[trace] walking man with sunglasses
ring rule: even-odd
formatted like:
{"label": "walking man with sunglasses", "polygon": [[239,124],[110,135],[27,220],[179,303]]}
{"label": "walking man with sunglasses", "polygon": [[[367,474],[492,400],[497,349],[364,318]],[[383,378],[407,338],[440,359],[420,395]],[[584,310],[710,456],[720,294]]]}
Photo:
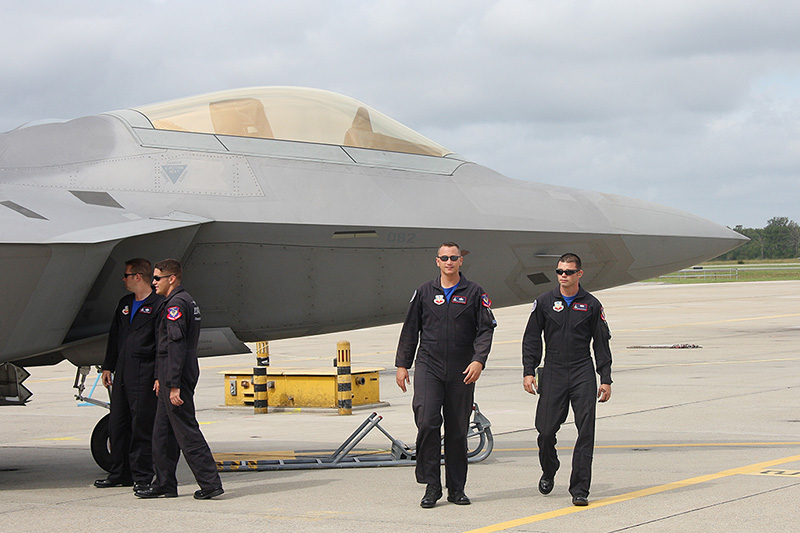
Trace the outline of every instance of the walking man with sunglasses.
{"label": "walking man with sunglasses", "polygon": [[[558,287],[540,296],[535,300],[522,341],[523,387],[530,394],[540,394],[534,423],[538,433],[539,458],[542,472],[538,488],[543,495],[553,491],[555,475],[560,465],[556,450],[556,433],[566,419],[571,404],[578,433],[573,452],[569,490],[574,505],[583,506],[588,505],[594,444],[596,401],[605,402],[611,397],[611,366],[612,360],[609,342],[611,336],[601,302],[581,287],[579,281],[583,274],[580,257],[568,252],[560,257],[557,265]],[[535,379],[537,368],[542,360],[542,333],[545,341],[545,361],[538,384]],[[594,352],[594,363],[590,353],[590,341]],[[598,389],[595,372],[601,377]]]}
{"label": "walking man with sunglasses", "polygon": [[480,376],[490,351],[495,322],[489,297],[478,284],[468,280],[459,271],[463,261],[459,246],[452,242],[446,242],[439,247],[436,262],[441,274],[420,286],[413,294],[399,340],[395,363],[397,384],[405,393],[410,382],[408,370],[416,358],[412,406],[418,431],[416,442],[416,481],[427,486],[420,506],[431,509],[442,496],[441,471],[441,427],[444,422],[445,474],[449,502],[459,505],[471,504],[464,491],[467,474],[467,436],[473,404],[475,383]]}
{"label": "walking man with sunglasses", "polygon": [[134,492],[138,498],[178,497],[176,471],[181,450],[200,488],[194,494],[195,499],[206,500],[224,493],[211,451],[199,427],[195,412],[194,393],[199,377],[199,366],[197,354],[201,317],[199,308],[191,296],[181,285],[182,267],[178,260],[167,259],[154,264],[153,284],[157,293],[165,297],[156,327],[157,343],[154,390],[158,398],[152,442],[156,480],[150,487]]}

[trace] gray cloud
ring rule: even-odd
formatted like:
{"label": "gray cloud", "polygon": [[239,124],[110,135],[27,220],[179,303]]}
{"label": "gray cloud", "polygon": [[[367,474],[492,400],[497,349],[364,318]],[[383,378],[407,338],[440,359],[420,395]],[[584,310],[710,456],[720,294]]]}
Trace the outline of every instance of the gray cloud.
{"label": "gray cloud", "polygon": [[24,3],[5,3],[0,29],[7,53],[0,56],[0,131],[43,118],[68,118],[230,88],[263,85],[300,85],[324,88],[356,97],[463,155],[512,177],[574,186],[646,199],[687,210],[726,225],[763,226],[772,216],[787,216],[799,222],[800,104],[800,5],[792,1],[583,1],[348,1],[240,2],[176,1],[121,3],[67,0],[55,3],[34,0]]}

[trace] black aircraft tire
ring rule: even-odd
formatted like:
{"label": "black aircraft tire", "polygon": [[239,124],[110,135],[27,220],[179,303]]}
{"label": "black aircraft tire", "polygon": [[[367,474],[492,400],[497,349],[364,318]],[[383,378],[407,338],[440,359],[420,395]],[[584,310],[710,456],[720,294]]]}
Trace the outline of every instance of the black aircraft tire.
{"label": "black aircraft tire", "polygon": [[109,435],[109,423],[110,413],[99,420],[94,429],[91,436],[91,453],[98,466],[110,473],[111,463],[111,457]]}

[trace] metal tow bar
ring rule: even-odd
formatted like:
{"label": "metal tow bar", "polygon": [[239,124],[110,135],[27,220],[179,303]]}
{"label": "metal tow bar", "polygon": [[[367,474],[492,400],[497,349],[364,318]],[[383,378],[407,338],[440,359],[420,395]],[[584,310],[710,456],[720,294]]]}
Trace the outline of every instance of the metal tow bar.
{"label": "metal tow bar", "polygon": [[[216,461],[218,471],[256,470],[260,471],[367,467],[390,466],[407,466],[416,464],[416,450],[390,435],[380,424],[383,417],[373,412],[334,452],[329,455],[318,452],[296,452],[292,458],[256,458],[243,453],[241,459]],[[468,432],[468,462],[480,462],[487,458],[493,449],[493,439],[490,422],[480,411],[477,404],[473,404],[473,415]],[[391,450],[382,450],[354,451],[355,447],[362,441],[367,434],[376,428],[391,441]]]}

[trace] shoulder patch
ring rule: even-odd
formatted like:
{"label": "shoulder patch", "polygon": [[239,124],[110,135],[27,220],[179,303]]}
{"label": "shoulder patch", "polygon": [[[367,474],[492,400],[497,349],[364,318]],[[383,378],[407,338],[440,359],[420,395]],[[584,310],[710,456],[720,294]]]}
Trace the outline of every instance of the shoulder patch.
{"label": "shoulder patch", "polygon": [[531,313],[535,312],[535,311],[537,307],[537,300],[534,300],[531,311]]}
{"label": "shoulder patch", "polygon": [[483,293],[481,296],[481,302],[484,307],[491,308],[491,306],[492,302],[487,293]]}
{"label": "shoulder patch", "polygon": [[172,321],[175,321],[182,317],[182,313],[179,306],[168,307],[166,314],[168,319]]}
{"label": "shoulder patch", "polygon": [[417,294],[417,290],[416,289],[412,295],[411,300],[410,298],[409,303],[413,302]]}

